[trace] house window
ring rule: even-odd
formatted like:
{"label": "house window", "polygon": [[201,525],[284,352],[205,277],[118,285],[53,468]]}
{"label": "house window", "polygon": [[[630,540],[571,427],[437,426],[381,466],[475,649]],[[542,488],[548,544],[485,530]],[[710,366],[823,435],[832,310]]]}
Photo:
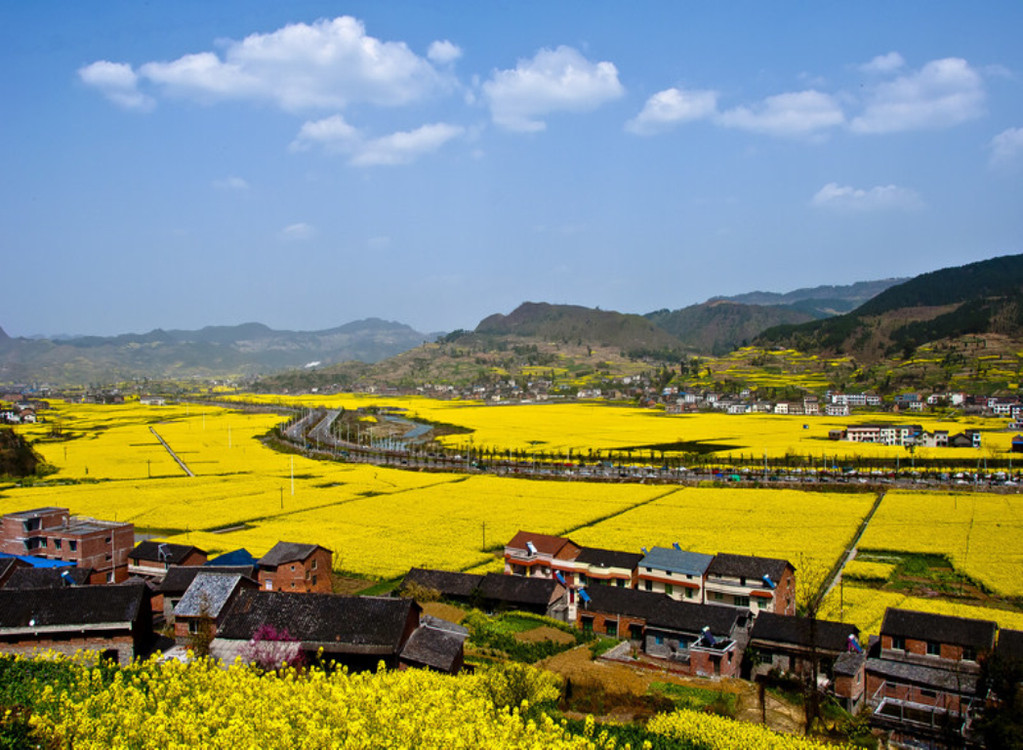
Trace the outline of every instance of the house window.
{"label": "house window", "polygon": [[734,596],[735,606],[740,607],[750,607],[750,597],[746,596]]}
{"label": "house window", "polygon": [[61,550],[62,548],[62,540],[57,538],[55,538],[54,540],[53,538],[54,549],[57,550]]}
{"label": "house window", "polygon": [[111,544],[112,540],[113,539],[109,536],[104,539],[104,543],[108,545]]}
{"label": "house window", "polygon": [[583,632],[593,633],[593,617],[587,617],[585,616],[581,618],[582,628]]}
{"label": "house window", "polygon": [[937,691],[923,688],[922,687],[919,691],[921,698],[936,699],[937,697]]}
{"label": "house window", "polygon": [[618,625],[617,621],[607,621],[605,624],[606,634],[609,636],[616,637],[618,633]]}
{"label": "house window", "polygon": [[109,571],[106,578],[107,583],[114,583],[115,581],[115,576],[113,571]]}
{"label": "house window", "polygon": [[654,637],[655,646],[656,645],[663,645],[664,641],[663,636],[658,635]]}
{"label": "house window", "polygon": [[616,582],[616,586],[619,587],[625,587],[626,583],[625,581],[621,579],[617,579]]}
{"label": "house window", "polygon": [[964,646],[962,652],[962,659],[966,660],[975,661],[977,660],[977,653],[975,648],[970,646]]}
{"label": "house window", "polygon": [[747,577],[743,576],[739,578],[740,582],[741,587],[742,586],[746,586],[746,578]]}
{"label": "house window", "polygon": [[295,571],[295,566],[293,563],[290,567],[290,571],[293,572]]}
{"label": "house window", "polygon": [[673,593],[673,585],[671,584],[665,584],[665,594],[670,595],[674,594]]}
{"label": "house window", "polygon": [[652,591],[653,589],[652,581],[648,580],[647,579],[644,583],[645,590],[648,591]]}
{"label": "house window", "polygon": [[315,586],[316,586],[317,582],[317,577],[318,576],[314,575],[312,577],[312,585]]}
{"label": "house window", "polygon": [[198,622],[195,620],[189,620],[188,625],[188,633],[194,635],[198,633]]}
{"label": "house window", "polygon": [[580,586],[584,586],[586,584],[587,580],[587,576],[583,573],[579,573],[578,576],[578,582]]}
{"label": "house window", "polygon": [[316,571],[317,567],[317,561],[314,557],[311,564],[311,569]]}
{"label": "house window", "polygon": [[724,599],[724,594],[720,592],[714,592],[713,595],[713,599],[716,601],[723,601]]}
{"label": "house window", "polygon": [[939,642],[928,641],[927,644],[926,654],[934,656],[941,656],[941,647]]}
{"label": "house window", "polygon": [[694,598],[694,590],[692,589],[687,588],[685,592],[685,598],[690,599]]}
{"label": "house window", "polygon": [[270,592],[273,588],[272,579],[266,579],[265,584],[265,589]]}
{"label": "house window", "polygon": [[905,650],[906,646],[905,642],[905,638],[900,636],[891,636],[891,648],[897,650]]}
{"label": "house window", "polygon": [[73,552],[78,550],[77,549],[77,540],[69,540],[69,550]]}

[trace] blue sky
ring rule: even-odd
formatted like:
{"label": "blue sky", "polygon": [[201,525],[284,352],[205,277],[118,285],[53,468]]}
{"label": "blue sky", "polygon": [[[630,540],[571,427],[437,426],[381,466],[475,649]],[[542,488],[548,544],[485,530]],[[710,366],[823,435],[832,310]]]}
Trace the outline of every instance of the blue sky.
{"label": "blue sky", "polygon": [[0,3],[0,172],[1,326],[10,334],[109,334],[259,321],[278,329],[316,330],[371,316],[405,322],[425,332],[466,328],[529,299],[638,313],[679,308],[718,295],[906,276],[1023,250],[1023,3],[871,2],[844,3],[550,2],[41,2]]}

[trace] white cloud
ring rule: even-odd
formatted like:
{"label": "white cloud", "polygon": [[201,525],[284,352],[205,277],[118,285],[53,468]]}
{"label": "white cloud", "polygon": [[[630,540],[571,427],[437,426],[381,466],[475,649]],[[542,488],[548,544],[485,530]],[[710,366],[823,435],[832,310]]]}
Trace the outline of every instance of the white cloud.
{"label": "white cloud", "polygon": [[821,188],[811,200],[811,204],[817,207],[830,208],[849,211],[906,210],[923,208],[924,203],[915,191],[894,185],[878,186],[868,189],[862,189],[839,185],[833,182]]}
{"label": "white cloud", "polygon": [[303,222],[299,222],[287,226],[281,230],[280,235],[282,239],[292,241],[297,241],[309,239],[315,234],[314,228],[308,224]]}
{"label": "white cloud", "polygon": [[716,113],[718,92],[707,90],[685,90],[677,88],[669,88],[653,95],[648,99],[640,113],[626,123],[625,130],[640,135],[650,135],[667,130],[679,124],[709,117]]}
{"label": "white cloud", "polygon": [[531,59],[519,61],[516,69],[495,71],[482,87],[495,123],[510,130],[525,132],[542,131],[546,126],[542,116],[561,111],[578,112],[591,111],[606,102],[621,97],[624,93],[615,65],[609,62],[591,63],[572,47],[560,46],[555,49],[542,49]]}
{"label": "white cloud", "polygon": [[[379,105],[404,105],[434,92],[455,87],[453,78],[435,70],[430,61],[413,53],[404,42],[384,42],[366,34],[363,23],[349,15],[308,24],[291,24],[270,33],[253,34],[240,41],[226,40],[220,54],[208,50],[171,60],[143,63],[135,74],[128,65],[100,61],[81,70],[82,79],[100,88],[109,97],[141,97],[136,88],[140,80],[155,85],[169,95],[209,102],[224,100],[245,100],[269,102],[291,112],[321,107],[339,109],[355,101]],[[441,42],[435,51],[450,58],[458,48]]]}
{"label": "white cloud", "polygon": [[350,163],[356,166],[370,166],[408,164],[423,155],[437,150],[447,142],[464,134],[464,128],[443,123],[428,124],[411,131],[398,132],[375,139],[367,139],[358,130],[347,123],[340,114],[318,121],[305,123],[290,148],[296,151],[307,150],[314,146],[318,146],[331,153],[343,153],[350,156]]}
{"label": "white cloud", "polygon": [[984,113],[985,94],[981,77],[964,59],[946,58],[927,63],[921,70],[878,85],[869,95],[864,112],[852,121],[851,128],[854,132],[870,134],[950,127],[980,116]]}
{"label": "white cloud", "polygon": [[884,74],[893,72],[901,68],[905,65],[905,60],[899,53],[894,51],[883,55],[879,55],[875,57],[869,62],[859,66],[859,69],[864,72],[876,74]]}
{"label": "white cloud", "polygon": [[215,188],[226,190],[246,190],[250,187],[247,181],[242,178],[235,176],[230,176],[225,178],[216,180],[212,183]]}
{"label": "white cloud", "polygon": [[95,62],[78,70],[79,77],[85,84],[95,87],[110,101],[126,109],[149,111],[155,106],[155,101],[138,90],[138,76],[129,64],[115,63],[103,60]]}
{"label": "white cloud", "polygon": [[993,166],[1007,165],[1019,161],[1023,161],[1023,128],[1009,128],[993,137],[989,145],[991,150],[990,163]]}
{"label": "white cloud", "polygon": [[434,41],[428,49],[427,56],[433,62],[439,64],[450,64],[462,56],[462,51],[460,47],[447,40],[441,41]]}
{"label": "white cloud", "polygon": [[757,107],[738,107],[721,113],[717,120],[724,126],[779,136],[802,136],[811,135],[823,130],[843,124],[845,120],[844,113],[835,99],[829,95],[815,90],[787,93],[768,97]]}

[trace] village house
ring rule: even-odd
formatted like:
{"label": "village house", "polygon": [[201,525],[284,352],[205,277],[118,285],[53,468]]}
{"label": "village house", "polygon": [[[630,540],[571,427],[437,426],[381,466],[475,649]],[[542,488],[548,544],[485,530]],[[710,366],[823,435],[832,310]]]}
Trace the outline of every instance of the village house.
{"label": "village house", "polygon": [[754,614],[764,611],[780,614],[795,614],[795,568],[787,560],[723,553],[718,553],[707,567],[704,598],[705,603],[748,608]]}
{"label": "village house", "polygon": [[331,575],[333,555],[332,551],[319,545],[282,542],[278,542],[271,550],[258,560],[259,571],[258,578],[261,589],[268,591],[307,592],[329,593],[332,589]]}
{"label": "village house", "polygon": [[0,553],[42,558],[64,562],[93,570],[92,583],[118,583],[128,579],[128,556],[134,544],[134,524],[104,521],[71,515],[67,508],[43,507],[35,509],[5,514],[0,520]]}
{"label": "village house", "polygon": [[182,643],[201,632],[205,622],[209,625],[211,637],[216,633],[228,604],[239,591],[247,589],[254,590],[258,589],[258,583],[254,580],[239,574],[225,574],[200,570],[195,576],[182,597],[173,610],[174,637]]}
{"label": "village house", "polygon": [[704,603],[704,586],[706,571],[714,556],[685,551],[676,544],[672,548],[652,547],[638,563],[637,588],[647,592],[663,593],[676,600],[685,600],[697,603]]}
{"label": "village house", "polygon": [[171,566],[162,579],[155,587],[152,597],[152,604],[155,621],[161,620],[173,624],[175,608],[196,576],[201,572],[209,572],[229,575],[236,574],[258,581],[258,568],[255,564],[234,566],[224,565],[212,565],[208,563],[203,566]]}
{"label": "village house", "polygon": [[980,707],[977,690],[982,663],[994,648],[997,623],[989,621],[888,608],[881,625],[880,638],[873,640],[866,663],[867,701],[872,710],[872,723],[908,736],[938,738],[951,728],[959,734],[968,734],[974,712]]}
{"label": "village house", "polygon": [[[226,662],[239,658],[248,663],[260,661],[262,647],[275,649],[272,661],[291,660],[301,653],[305,659],[333,662],[355,671],[374,670],[381,661],[389,669],[426,664],[436,669],[456,670],[461,667],[463,643],[452,630],[428,626],[416,639],[411,638],[421,626],[421,608],[412,599],[383,597],[350,597],[331,594],[274,592],[242,590],[232,600],[223,614],[217,636],[211,645],[211,653]],[[281,640],[262,640],[260,636],[269,630]],[[405,648],[411,643],[409,658],[405,659]]]}
{"label": "village house", "polygon": [[399,595],[409,596],[418,593],[416,589],[430,595],[434,593],[443,600],[464,605],[471,605],[478,601],[478,588],[483,579],[484,575],[418,568],[412,568],[406,575],[397,589]]}
{"label": "village house", "polygon": [[120,585],[96,585],[26,590],[0,589],[0,652],[27,655],[52,650],[69,656],[80,650],[99,651],[103,657],[125,664],[135,658],[147,656],[154,640],[148,589],[143,585]]}
{"label": "village house", "polygon": [[520,531],[504,546],[505,574],[553,579],[556,570],[564,575],[573,575],[574,571],[570,562],[576,559],[581,549],[570,540],[565,538],[531,532]]}
{"label": "village house", "polygon": [[34,567],[24,566],[14,571],[3,587],[9,590],[18,590],[48,588],[60,588],[89,585],[93,571],[87,568],[80,568],[72,566],[48,567]]}
{"label": "village house", "polygon": [[480,605],[484,610],[490,612],[513,609],[531,612],[563,621],[568,621],[568,588],[555,580],[532,577],[509,576],[496,573],[487,573],[476,590]]}
{"label": "village house", "polygon": [[194,546],[152,541],[148,540],[138,543],[128,556],[128,574],[150,577],[158,580],[163,578],[170,566],[201,566],[207,562],[207,552]]}

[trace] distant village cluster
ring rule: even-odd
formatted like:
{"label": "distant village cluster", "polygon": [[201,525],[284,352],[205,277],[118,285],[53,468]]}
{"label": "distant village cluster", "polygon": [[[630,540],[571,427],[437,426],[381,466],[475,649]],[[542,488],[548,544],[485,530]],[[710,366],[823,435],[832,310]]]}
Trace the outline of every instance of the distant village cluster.
{"label": "distant village cluster", "polygon": [[723,553],[712,555],[683,550],[678,544],[628,552],[577,545],[570,538],[520,531],[503,547],[504,573],[475,574],[412,568],[392,596],[344,596],[331,593],[333,551],[311,542],[279,542],[258,559],[241,549],[213,558],[194,546],[135,539],[133,524],[74,517],[66,508],[43,507],[0,517],[0,652],[27,654],[49,649],[70,653],[87,648],[121,664],[160,649],[166,657],[188,658],[184,649],[203,643],[215,659],[275,665],[318,659],[352,669],[423,668],[452,674],[463,669],[467,628],[426,614],[414,598],[435,598],[491,613],[509,610],[533,613],[569,623],[582,632],[620,641],[601,658],[697,677],[755,679],[773,674],[818,675],[819,684],[849,711],[869,708],[872,724],[911,741],[942,739],[951,726],[965,739],[983,703],[999,697],[978,695],[982,665],[992,657],[1023,661],[1023,632],[998,628],[994,622],[888,608],[879,633],[863,645],[855,625],[796,616],[797,570],[788,560]]}

